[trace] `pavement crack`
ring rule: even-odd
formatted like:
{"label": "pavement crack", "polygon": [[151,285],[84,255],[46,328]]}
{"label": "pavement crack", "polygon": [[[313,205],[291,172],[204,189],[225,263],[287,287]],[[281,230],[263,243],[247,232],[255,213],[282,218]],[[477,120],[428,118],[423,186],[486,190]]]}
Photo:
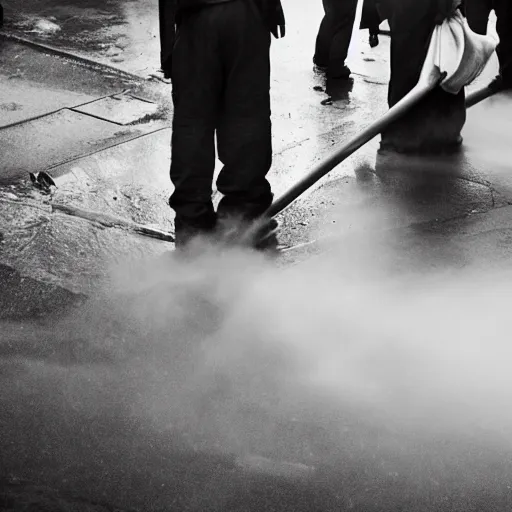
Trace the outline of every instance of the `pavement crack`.
{"label": "pavement crack", "polygon": [[0,198],[0,203],[11,204],[11,205],[22,206],[28,207],[40,210],[46,213],[50,213],[50,209],[39,205],[37,203],[22,201],[24,200],[12,200],[1,197]]}
{"label": "pavement crack", "polygon": [[57,204],[55,203],[51,205],[53,212],[57,211],[64,214],[92,222],[108,228],[122,228],[140,235],[158,239],[163,241],[174,242],[174,237],[172,234],[153,228],[134,223],[121,218],[106,214],[84,209],[69,205]]}
{"label": "pavement crack", "polygon": [[286,152],[300,146],[311,139],[312,138],[308,137],[306,138],[301,140],[287,146],[282,149],[278,152],[275,153],[275,156],[280,156],[282,155]]}

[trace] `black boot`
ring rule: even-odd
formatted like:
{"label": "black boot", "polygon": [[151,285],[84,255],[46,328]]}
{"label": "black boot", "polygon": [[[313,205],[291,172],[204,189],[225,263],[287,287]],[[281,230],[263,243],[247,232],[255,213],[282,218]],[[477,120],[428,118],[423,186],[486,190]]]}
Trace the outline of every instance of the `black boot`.
{"label": "black boot", "polygon": [[370,32],[369,40],[369,44],[371,48],[373,48],[379,45],[379,41],[378,32]]}

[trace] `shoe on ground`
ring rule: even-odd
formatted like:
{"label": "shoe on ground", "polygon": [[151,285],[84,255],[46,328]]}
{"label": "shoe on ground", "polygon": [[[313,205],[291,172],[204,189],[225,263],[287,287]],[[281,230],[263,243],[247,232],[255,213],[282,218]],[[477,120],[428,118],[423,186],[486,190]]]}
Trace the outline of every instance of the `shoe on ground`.
{"label": "shoe on ground", "polygon": [[371,34],[369,38],[369,44],[371,48],[373,48],[379,45],[379,39],[378,34]]}

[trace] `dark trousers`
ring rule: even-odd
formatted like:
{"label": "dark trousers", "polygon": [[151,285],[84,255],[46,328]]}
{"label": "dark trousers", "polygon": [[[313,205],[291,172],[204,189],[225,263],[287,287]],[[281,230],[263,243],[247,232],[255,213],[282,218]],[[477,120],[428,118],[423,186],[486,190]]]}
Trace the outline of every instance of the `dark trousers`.
{"label": "dark trousers", "polygon": [[369,29],[370,34],[375,34],[376,36],[379,32],[379,26],[382,21],[378,11],[377,4],[376,0],[364,0],[360,28],[363,29]]}
{"label": "dark trousers", "polygon": [[335,76],[341,70],[345,64],[352,34],[355,18],[357,6],[357,0],[322,0],[325,14],[321,22],[316,42],[314,61],[317,65],[327,67],[330,75]]}
{"label": "dark trousers", "polygon": [[[388,100],[390,108],[396,104],[417,84],[429,46],[431,36],[436,24],[435,20],[438,13],[437,0],[382,0],[380,3],[383,14],[388,20],[391,32],[391,75],[388,93]],[[433,152],[447,150],[460,143],[460,133],[466,119],[464,90],[454,96],[438,87],[406,114],[383,132],[381,146],[406,152]]]}
{"label": "dark trousers", "polygon": [[212,185],[215,163],[215,133],[217,138],[218,157],[224,165],[217,180],[217,188],[223,195],[217,214],[240,215],[251,218],[260,215],[273,202],[270,186],[266,178],[272,159],[270,110],[270,32],[250,3],[240,0],[233,1],[198,8],[182,14],[172,58],[172,76],[174,109],[170,176],[175,188],[168,204],[176,211],[176,230],[208,230],[214,227],[216,218],[212,202]]}
{"label": "dark trousers", "polygon": [[465,0],[465,11],[468,22],[472,30],[480,34],[486,34],[490,12],[494,9],[497,17],[497,32],[500,39],[500,43],[497,49],[502,75],[507,82],[512,83],[512,0]]}

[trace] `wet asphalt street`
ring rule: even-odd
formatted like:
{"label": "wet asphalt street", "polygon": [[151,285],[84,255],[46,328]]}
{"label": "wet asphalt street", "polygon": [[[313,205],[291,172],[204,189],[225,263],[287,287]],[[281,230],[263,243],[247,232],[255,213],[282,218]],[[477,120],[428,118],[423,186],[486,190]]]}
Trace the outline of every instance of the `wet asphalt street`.
{"label": "wet asphalt street", "polygon": [[[401,175],[378,179],[373,171],[375,143],[336,170],[326,184],[283,216],[283,239],[291,245],[310,242],[312,236],[350,234],[383,225],[394,228],[412,227],[404,238],[373,235],[342,243],[344,248],[282,272],[252,256],[207,257],[196,263],[162,258],[140,267],[116,270],[116,279],[70,312],[37,319],[5,320],[0,325],[0,511],[207,511],[506,512],[512,507],[512,454],[507,413],[509,351],[497,342],[508,337],[506,290],[500,276],[490,284],[450,281],[445,273],[434,284],[443,294],[424,296],[432,283],[412,278],[434,267],[448,274],[474,260],[510,271],[508,216],[486,222],[484,241],[473,243],[458,236],[476,236],[469,225],[449,223],[512,204],[512,188],[503,156],[478,166],[468,156],[462,164],[463,178],[433,180]],[[279,194],[336,145],[385,111],[388,39],[371,51],[363,34],[353,57],[354,82],[336,87],[333,105],[322,105],[325,83],[311,71],[312,40],[321,17],[320,2],[287,0],[288,37],[273,44],[273,94],[275,165],[270,179]],[[146,77],[159,67],[155,0],[1,0],[6,9],[5,31]],[[167,162],[160,156],[168,145],[169,131],[57,168],[57,200],[124,215],[141,222],[166,225]],[[108,229],[61,216],[26,238],[26,228],[13,209],[22,243],[9,262],[37,260],[37,271],[48,270],[67,283],[89,282],[96,260],[92,252],[98,246],[119,258],[134,248],[120,235],[111,235]],[[107,94],[126,84],[73,70],[67,74],[57,67],[39,77],[49,99],[60,93],[65,103]],[[475,347],[482,341],[498,350],[485,371],[472,359],[446,349],[454,339]],[[12,64],[21,50],[5,49],[29,108],[38,66]],[[469,121],[467,140],[483,154],[486,133],[478,130],[486,111],[477,111]],[[467,300],[484,292],[490,311]],[[79,254],[77,265],[66,268],[72,254]],[[492,299],[498,292],[506,299],[496,304]],[[477,363],[488,361],[475,349]],[[501,225],[497,241],[491,237]],[[32,226],[42,219],[29,217]]]}

